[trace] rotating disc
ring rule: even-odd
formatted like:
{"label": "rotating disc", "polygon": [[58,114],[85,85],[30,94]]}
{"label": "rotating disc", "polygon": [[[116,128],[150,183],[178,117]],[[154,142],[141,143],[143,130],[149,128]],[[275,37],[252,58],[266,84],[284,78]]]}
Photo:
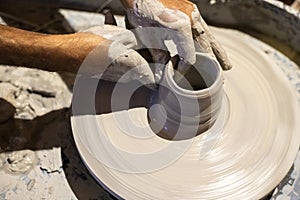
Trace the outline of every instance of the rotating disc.
{"label": "rotating disc", "polygon": [[[147,110],[141,107],[99,115],[91,115],[73,116],[71,120],[73,133],[77,147],[86,165],[97,180],[107,189],[116,196],[127,199],[254,199],[265,197],[282,180],[292,165],[298,150],[300,138],[299,110],[296,96],[294,91],[284,74],[280,70],[276,62],[270,59],[258,45],[259,41],[232,30],[213,29],[216,37],[224,47],[233,65],[233,69],[224,73],[224,88],[226,95],[223,104],[223,113],[219,118],[221,129],[215,129],[191,139],[185,149],[170,162],[162,163],[162,167],[154,169],[150,167],[159,161],[169,159],[165,157],[152,157],[153,160],[147,160],[147,155],[144,161],[150,168],[144,172],[138,171],[136,174],[119,167],[135,167],[135,162],[127,162],[127,158],[133,160],[129,155],[139,155],[141,160],[146,155],[168,147],[170,145],[182,145],[181,141],[169,141],[156,136],[147,125]],[[101,134],[105,134],[106,141],[113,147],[127,154],[121,154],[108,150]],[[141,133],[141,129],[146,131]]]}

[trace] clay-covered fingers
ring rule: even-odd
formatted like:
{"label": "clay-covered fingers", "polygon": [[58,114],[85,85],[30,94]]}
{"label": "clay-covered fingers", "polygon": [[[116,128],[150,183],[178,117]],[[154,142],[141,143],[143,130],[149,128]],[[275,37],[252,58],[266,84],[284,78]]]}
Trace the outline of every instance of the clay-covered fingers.
{"label": "clay-covered fingers", "polygon": [[192,23],[193,37],[195,38],[197,47],[196,48],[203,52],[205,52],[209,53],[214,57],[217,59],[223,70],[228,70],[232,68],[232,66],[225,51],[221,45],[216,39],[210,30],[208,26],[201,16],[199,11],[197,9],[194,14],[193,20]]}
{"label": "clay-covered fingers", "polygon": [[[140,39],[139,41],[147,48],[153,49],[151,48],[160,49],[165,51],[164,40],[172,40],[176,45],[178,53],[186,62],[193,63],[195,62],[195,48],[194,46],[191,28],[191,21],[188,15],[177,9],[170,9],[160,0],[137,0],[133,1],[125,0],[125,4],[123,0],[127,13],[126,18],[128,27],[141,29],[142,26],[145,31],[134,32]],[[152,53],[155,61],[161,62],[167,56],[162,54],[162,59],[159,55]]]}
{"label": "clay-covered fingers", "polygon": [[137,80],[148,87],[152,88],[155,83],[154,76],[146,60],[137,52],[133,50],[128,50],[130,51],[124,52],[119,55],[114,59],[113,59],[111,63],[104,72],[102,76],[103,80],[108,80],[116,82],[125,82],[123,83],[129,82],[133,80]]}
{"label": "clay-covered fingers", "polygon": [[[121,0],[127,12],[127,20],[131,28],[144,27],[159,27],[169,30],[168,34],[163,34],[159,35],[160,38],[152,36],[154,38],[158,41],[162,42],[167,39],[172,39],[176,45],[178,53],[182,60],[181,65],[177,68],[183,72],[187,70],[191,64],[195,64],[195,52],[196,50],[209,53],[218,60],[223,69],[227,70],[231,68],[231,65],[225,52],[221,46],[214,37],[203,19],[196,5],[187,0]],[[141,42],[145,43],[142,39]],[[155,30],[159,32],[159,29]]]}
{"label": "clay-covered fingers", "polygon": [[108,25],[99,26],[88,29],[86,32],[95,34],[105,38],[107,41],[99,45],[91,52],[87,59],[86,64],[90,70],[98,71],[98,74],[102,72],[101,79],[117,82],[128,82],[132,80],[137,80],[149,87],[155,83],[153,74],[147,62],[139,53],[134,50],[137,46],[137,42],[135,37],[132,32],[121,27],[114,26]]}

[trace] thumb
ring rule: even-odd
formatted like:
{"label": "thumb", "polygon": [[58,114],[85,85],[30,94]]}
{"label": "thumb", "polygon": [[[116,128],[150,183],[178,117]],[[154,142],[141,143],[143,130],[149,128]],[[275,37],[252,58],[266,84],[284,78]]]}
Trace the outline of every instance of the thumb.
{"label": "thumb", "polygon": [[135,51],[133,50],[128,50],[128,51],[121,54],[112,61],[112,62],[105,71],[102,76],[102,79],[107,80],[118,82],[122,82],[124,83],[129,82],[133,80],[137,80],[141,82],[143,84],[149,87],[153,86],[155,83],[154,76],[151,69],[148,64],[146,60]]}

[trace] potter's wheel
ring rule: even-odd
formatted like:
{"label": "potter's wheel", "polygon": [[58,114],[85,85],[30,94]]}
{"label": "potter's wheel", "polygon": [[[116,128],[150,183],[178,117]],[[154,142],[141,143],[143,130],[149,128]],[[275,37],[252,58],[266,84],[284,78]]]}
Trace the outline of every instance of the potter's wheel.
{"label": "potter's wheel", "polygon": [[[127,199],[258,199],[269,193],[282,179],[291,167],[298,150],[300,138],[299,110],[296,96],[288,81],[275,62],[269,59],[263,50],[258,48],[251,38],[230,30],[214,29],[216,36],[225,48],[235,68],[224,74],[224,87],[226,95],[220,121],[225,118],[221,133],[217,136],[210,132],[198,136],[190,140],[184,151],[172,162],[164,163],[163,167],[153,170],[151,160],[143,160],[150,167],[144,172],[132,173],[123,169],[131,168],[135,162],[125,162],[135,158],[125,157],[110,150],[102,151],[105,147],[100,133],[106,133],[109,142],[126,153],[137,155],[152,153],[171,144],[181,145],[181,140],[177,143],[163,139],[151,133],[151,129],[148,129],[149,134],[142,138],[132,137],[138,135],[135,127],[147,128],[147,110],[142,107],[100,115],[80,115],[71,117],[72,128],[77,147],[86,165],[97,180],[101,184],[115,195]],[[203,154],[203,144],[210,144],[209,139],[213,141],[206,150],[207,154]],[[128,118],[135,119],[135,124],[129,124],[133,122]],[[162,161],[167,158],[156,158]],[[107,162],[110,158],[113,162]]]}

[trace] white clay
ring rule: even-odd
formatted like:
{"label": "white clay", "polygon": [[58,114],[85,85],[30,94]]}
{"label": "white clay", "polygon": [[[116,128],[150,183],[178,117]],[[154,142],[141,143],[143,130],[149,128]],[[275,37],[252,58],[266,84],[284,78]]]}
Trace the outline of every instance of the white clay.
{"label": "white clay", "polygon": [[[91,28],[84,32],[96,34],[108,39],[108,41],[102,43],[91,52],[84,61],[78,73],[81,74],[86,74],[88,71],[90,74],[97,75],[102,74],[101,77],[106,80],[124,82],[128,82],[132,80],[138,80],[144,84],[151,84],[155,83],[154,76],[146,60],[142,57],[134,50],[137,46],[137,41],[133,33],[125,28],[108,25],[104,25]],[[98,60],[95,67],[95,58],[98,58]]]}
{"label": "white clay", "polygon": [[[220,112],[224,96],[223,95],[223,81],[222,70],[217,61],[213,59],[206,53],[196,53],[196,62],[193,67],[183,78],[181,74],[175,74],[172,63],[169,62],[165,70],[163,78],[160,84],[164,86],[159,88],[157,103],[166,108],[162,111],[165,113],[157,112],[152,112],[151,121],[155,121],[151,125],[153,130],[157,130],[157,128],[153,129],[153,127],[163,127],[158,134],[160,136],[167,139],[179,140],[188,139],[200,134],[206,131],[213,126]],[[161,120],[164,116],[162,115],[167,115],[169,119]],[[196,90],[192,87],[203,88],[207,89]],[[177,131],[179,124],[181,129]]]}
{"label": "white clay", "polygon": [[[259,199],[271,192],[283,178],[291,167],[299,148],[300,134],[300,112],[295,92],[288,81],[275,62],[266,55],[263,49],[258,47],[249,37],[235,31],[218,29],[214,29],[217,38],[224,46],[234,66],[230,71],[223,73],[226,99],[222,106],[222,111],[217,120],[222,122],[216,128],[188,140],[174,142],[160,138],[148,127],[147,110],[142,107],[101,115],[72,116],[71,121],[74,138],[82,158],[94,176],[115,195],[127,199],[223,199]],[[176,159],[170,159],[184,143],[188,144]],[[166,150],[173,145],[171,153],[161,155],[161,151]],[[164,165],[156,166],[159,161]],[[144,167],[145,171],[140,171]]]}
{"label": "white clay", "polygon": [[[134,4],[133,10],[127,10],[127,15],[131,24],[135,27],[141,26],[142,25],[146,27],[150,25],[151,26],[170,28],[169,32],[165,32],[165,34],[160,34],[159,37],[155,38],[162,46],[162,49],[164,49],[163,41],[167,39],[173,39],[175,44],[177,44],[178,52],[180,56],[184,58],[187,62],[194,63],[195,61],[195,56],[194,54],[195,50],[193,38],[192,34],[190,18],[184,13],[178,10],[173,10],[165,7],[160,1],[156,0],[136,0]],[[147,43],[148,37],[139,36],[143,43]],[[174,30],[179,32],[175,34]]]}
{"label": "white clay", "polygon": [[27,172],[33,168],[33,167],[36,163],[36,157],[34,152],[30,150],[24,150],[22,151],[15,151],[10,153],[4,154],[6,155],[2,157],[4,164],[4,169],[5,169],[10,173],[15,174],[19,174]]}

